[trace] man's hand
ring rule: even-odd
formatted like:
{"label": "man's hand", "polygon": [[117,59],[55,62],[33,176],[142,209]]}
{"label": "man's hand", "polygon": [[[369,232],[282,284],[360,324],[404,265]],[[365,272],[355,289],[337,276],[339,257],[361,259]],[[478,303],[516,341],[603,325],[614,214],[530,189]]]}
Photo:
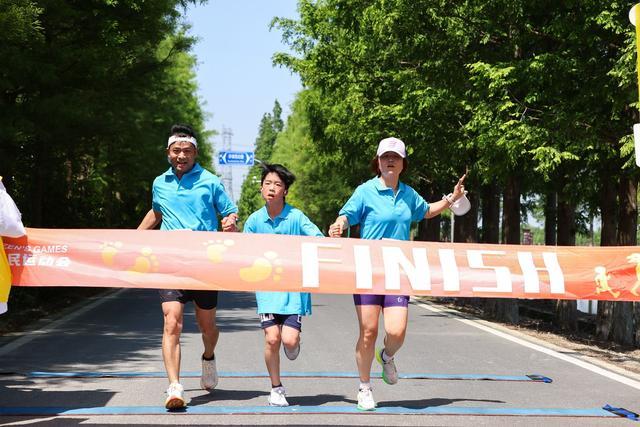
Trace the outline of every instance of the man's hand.
{"label": "man's hand", "polygon": [[232,213],[227,216],[221,219],[222,230],[225,232],[237,232],[238,230],[236,224],[238,219],[238,215],[236,213]]}

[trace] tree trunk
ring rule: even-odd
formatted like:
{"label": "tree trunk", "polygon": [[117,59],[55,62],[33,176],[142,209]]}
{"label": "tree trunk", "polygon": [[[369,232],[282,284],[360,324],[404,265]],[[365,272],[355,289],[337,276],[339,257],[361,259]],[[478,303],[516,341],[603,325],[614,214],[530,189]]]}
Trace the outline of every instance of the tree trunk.
{"label": "tree trunk", "polygon": [[45,168],[50,160],[47,155],[44,146],[47,144],[41,143],[39,152],[35,154],[34,171],[34,181],[32,185],[32,192],[30,196],[31,202],[31,214],[30,223],[31,227],[43,227],[47,226],[43,222],[44,201],[46,181],[47,178]]}
{"label": "tree trunk", "polygon": [[[441,241],[441,216],[439,215],[433,218],[421,220],[418,225],[418,230],[415,238],[419,241],[432,241],[437,242]],[[426,200],[438,200],[438,197],[429,184],[424,186],[419,188],[420,194],[426,194]]]}
{"label": "tree trunk", "polygon": [[[602,301],[598,304],[597,327],[597,336],[602,339],[624,345],[640,346],[638,327],[640,322],[638,303],[606,301]],[[624,175],[620,180],[618,188],[619,211],[618,220],[618,229],[616,235],[616,244],[621,245],[631,246],[637,244],[636,232],[637,224],[637,182]],[[605,237],[603,229],[602,240],[602,246],[606,245]],[[609,231],[606,238],[610,240],[613,233]]]}
{"label": "tree trunk", "polygon": [[438,216],[427,220],[425,219],[420,221],[418,227],[418,231],[416,239],[420,241],[433,241],[437,242],[440,241],[440,233],[441,229],[440,224],[440,216]]}
{"label": "tree trunk", "polygon": [[[618,245],[625,246],[633,246],[637,245],[637,237],[636,233],[637,227],[637,181],[626,175],[620,178],[619,193],[619,214],[617,238]],[[640,346],[640,341],[636,341],[636,336],[638,328],[640,322],[640,318],[634,316],[634,304],[638,306],[638,303],[626,302],[614,302],[613,315],[611,333],[611,339],[618,344],[627,345]]]}
{"label": "tree trunk", "polygon": [[503,243],[510,244],[520,244],[520,216],[521,212],[520,193],[520,183],[518,177],[511,176],[507,179],[507,183],[503,197]]}
{"label": "tree trunk", "polygon": [[616,208],[617,206],[617,193],[614,182],[601,175],[603,179],[603,186],[601,190],[600,197],[601,229],[601,246],[616,246],[617,224]]}
{"label": "tree trunk", "polygon": [[[481,187],[482,196],[482,228],[481,243],[487,243],[498,244],[500,240],[500,229],[499,225],[500,217],[500,194],[496,183],[485,185]],[[498,303],[498,299],[492,298],[484,298],[484,312],[490,316],[495,317]]]}
{"label": "tree trunk", "polygon": [[496,183],[493,184],[485,185],[481,187],[482,197],[482,231],[481,242],[486,243],[499,243],[499,238],[500,204],[499,193]]}
{"label": "tree trunk", "polygon": [[544,210],[545,220],[545,245],[550,246],[555,246],[557,243],[557,215],[558,217],[557,206],[558,201],[557,198],[557,193],[554,191],[550,191],[546,193]]}
{"label": "tree trunk", "polygon": [[[559,246],[574,246],[576,234],[575,213],[575,204],[566,198],[561,196],[558,205],[557,237]],[[564,331],[574,332],[578,330],[577,318],[577,302],[574,300],[556,300],[555,309],[555,323]]]}
{"label": "tree trunk", "polygon": [[463,216],[459,216],[455,218],[454,235],[454,242],[474,243],[478,243],[478,220],[478,212],[479,202],[478,198],[475,194],[469,193],[467,196],[471,204],[471,208],[469,212]]}
{"label": "tree trunk", "polygon": [[[519,178],[512,174],[507,178],[507,183],[503,197],[503,242],[507,244],[520,244],[520,185]],[[495,303],[495,318],[500,321],[515,324],[519,324],[519,311],[517,299],[498,299]]]}

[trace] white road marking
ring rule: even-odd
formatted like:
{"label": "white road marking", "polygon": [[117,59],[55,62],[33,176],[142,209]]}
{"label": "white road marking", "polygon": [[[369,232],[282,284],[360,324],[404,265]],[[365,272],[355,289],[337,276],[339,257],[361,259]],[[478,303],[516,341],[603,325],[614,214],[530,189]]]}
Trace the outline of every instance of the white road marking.
{"label": "white road marking", "polygon": [[6,354],[15,350],[23,345],[40,336],[45,334],[49,334],[62,325],[87,312],[95,308],[113,298],[115,298],[127,289],[120,289],[118,291],[104,295],[95,297],[95,301],[83,306],[61,318],[49,323],[45,328],[34,330],[29,330],[22,332],[20,338],[11,341],[0,348],[0,356],[6,355]]}
{"label": "white road marking", "polygon": [[423,302],[419,302],[414,300],[414,304],[432,312],[446,312],[452,314],[455,319],[461,322],[510,341],[570,363],[610,379],[640,390],[640,382],[624,376],[615,373],[597,366],[574,357],[563,354],[556,351],[527,341],[497,330],[473,320],[461,318],[457,316],[453,313],[447,310],[443,310]]}

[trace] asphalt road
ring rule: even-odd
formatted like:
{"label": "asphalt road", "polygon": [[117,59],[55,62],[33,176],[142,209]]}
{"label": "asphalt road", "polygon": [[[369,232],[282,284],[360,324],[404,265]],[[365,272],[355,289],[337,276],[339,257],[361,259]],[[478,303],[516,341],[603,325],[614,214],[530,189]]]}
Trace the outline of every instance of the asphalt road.
{"label": "asphalt road", "polygon": [[[377,378],[373,380],[374,394],[380,408],[374,413],[357,413],[355,407],[358,382],[354,355],[357,327],[351,295],[314,295],[313,315],[304,319],[301,356],[294,362],[282,357],[282,371],[295,375],[283,379],[291,406],[285,410],[266,406],[270,385],[263,359],[263,335],[259,327],[252,293],[222,293],[217,316],[222,335],[216,352],[219,373],[223,374],[217,389],[210,393],[199,389],[201,343],[190,304],[186,312],[183,340],[182,382],[190,403],[186,413],[167,413],[162,406],[166,387],[160,350],[162,319],[157,292],[147,290],[122,290],[89,301],[59,319],[21,336],[0,340],[0,425],[192,424],[414,425],[632,425],[630,420],[612,416],[601,408],[606,404],[640,412],[640,381],[631,375],[621,375],[585,362],[570,352],[558,352],[504,332],[485,322],[470,320],[426,303],[411,303],[409,329],[405,345],[395,358],[400,374],[408,376],[392,387]],[[553,379],[550,383],[529,380],[526,374],[537,374]],[[79,373],[96,375],[88,378],[66,376]]]}

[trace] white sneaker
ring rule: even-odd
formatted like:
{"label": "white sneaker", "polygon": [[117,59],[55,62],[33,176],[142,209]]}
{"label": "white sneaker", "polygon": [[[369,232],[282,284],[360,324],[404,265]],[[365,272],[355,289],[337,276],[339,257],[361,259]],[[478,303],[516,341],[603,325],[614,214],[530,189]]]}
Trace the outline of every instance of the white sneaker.
{"label": "white sneaker", "polygon": [[298,356],[300,352],[301,348],[301,345],[299,340],[298,343],[296,347],[291,351],[289,351],[285,345],[283,345],[283,349],[286,356],[289,360],[295,360]]}
{"label": "white sneaker", "polygon": [[217,386],[218,382],[218,374],[216,368],[216,363],[215,359],[211,360],[206,360],[202,357],[202,370],[200,384],[201,388],[205,390],[212,390]]}
{"label": "white sneaker", "polygon": [[398,383],[398,373],[393,358],[392,358],[385,362],[382,356],[384,349],[377,349],[375,355],[377,360],[383,368],[382,373],[382,377],[385,383],[392,385]]}
{"label": "white sneaker", "polygon": [[165,408],[170,410],[175,409],[179,409],[183,408],[187,405],[183,396],[184,390],[182,385],[176,382],[170,384],[169,388],[166,391],[167,395],[168,395],[165,401]]}
{"label": "white sneaker", "polygon": [[281,387],[272,388],[268,401],[270,406],[277,406],[281,407],[290,406],[286,399],[286,392],[284,386],[279,386]]}
{"label": "white sneaker", "polygon": [[373,397],[372,390],[369,388],[364,388],[359,390],[357,398],[358,398],[357,409],[363,411],[373,411],[376,407],[376,403]]}

